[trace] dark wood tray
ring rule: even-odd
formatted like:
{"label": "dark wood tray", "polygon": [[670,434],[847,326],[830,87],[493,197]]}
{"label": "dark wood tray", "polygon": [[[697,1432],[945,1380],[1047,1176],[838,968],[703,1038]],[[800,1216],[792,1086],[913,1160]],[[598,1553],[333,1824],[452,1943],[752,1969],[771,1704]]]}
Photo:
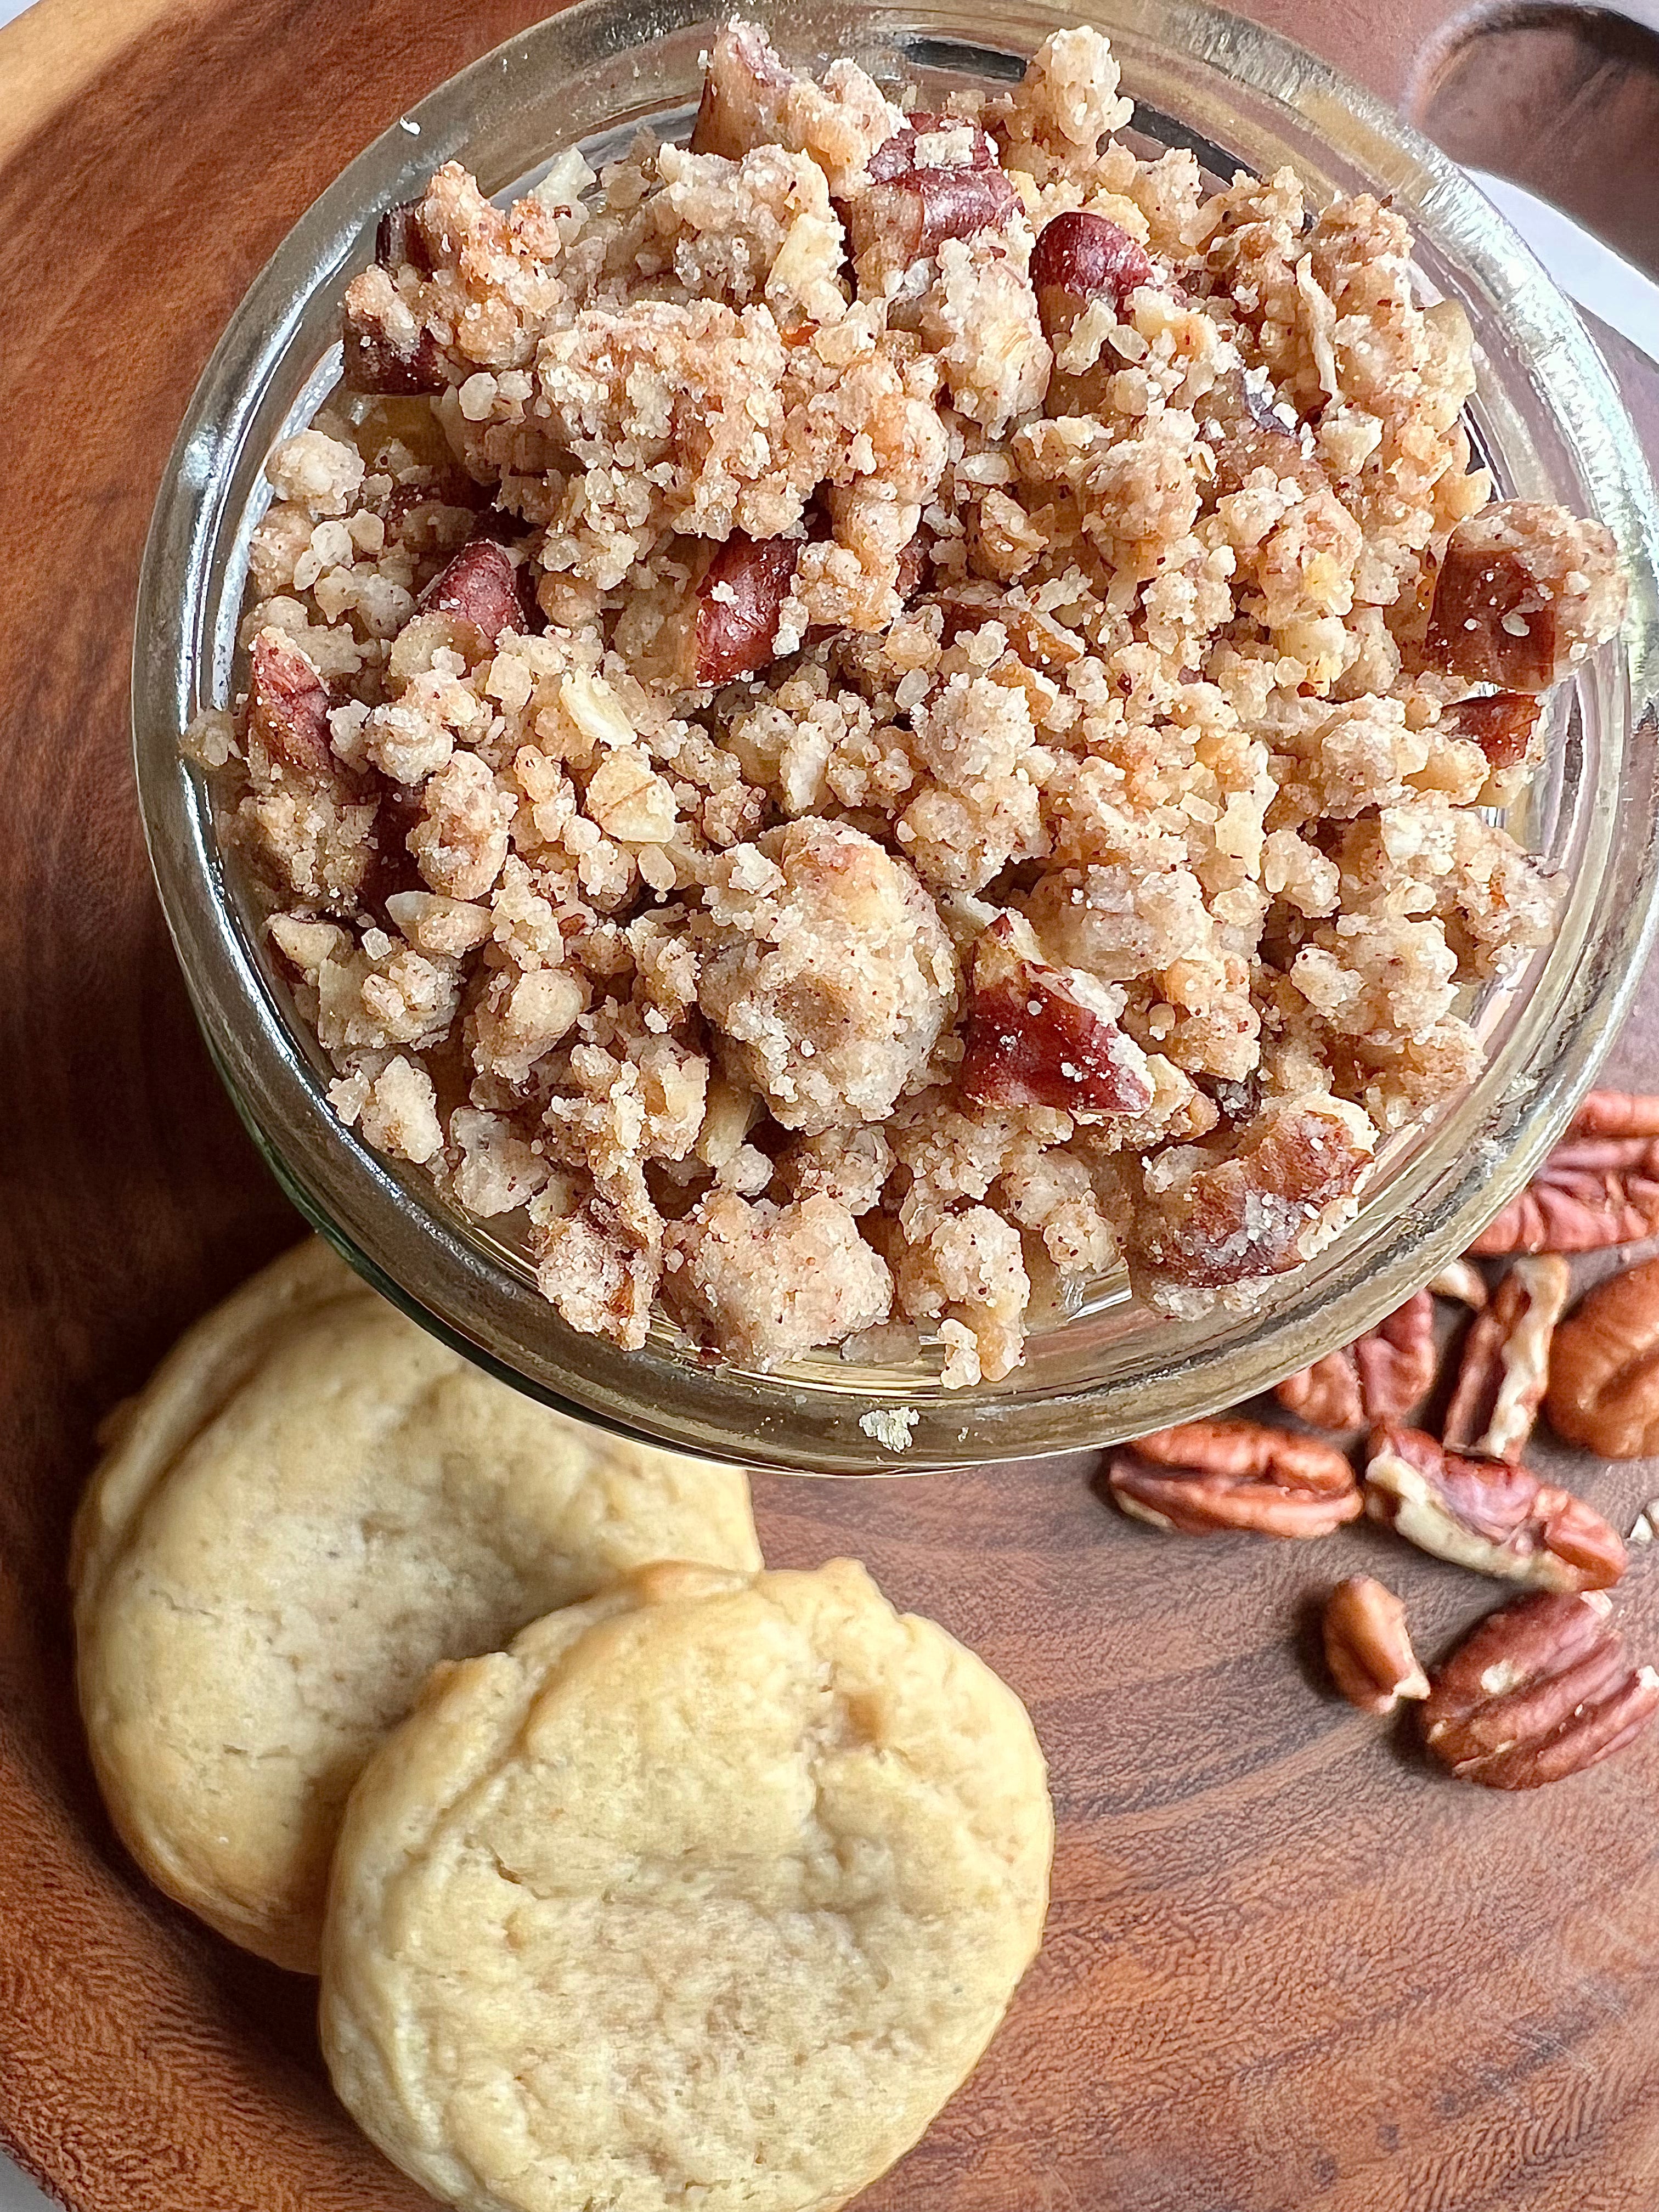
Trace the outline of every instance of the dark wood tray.
{"label": "dark wood tray", "polygon": [[[200,1312],[300,1228],[243,1136],[199,1046],[149,881],[128,768],[125,696],[137,564],[155,489],[190,388],[228,311],[295,216],[398,110],[531,15],[511,0],[46,1],[0,37],[0,276],[9,367],[0,479],[9,556],[0,606],[5,818],[3,846],[4,1325],[0,1338],[0,2136],[76,2212],[403,2212],[420,2203],[334,2106],[311,2041],[311,1988],[231,1952],[149,1892],[115,1846],[90,1782],[72,1700],[63,1571],[68,1522],[100,1414]],[[1650,2212],[1659,2198],[1659,1741],[1561,1789],[1514,1801],[1437,1782],[1392,1735],[1329,1699],[1310,1654],[1310,1608],[1334,1577],[1384,1557],[1431,1652],[1492,1602],[1492,1589],[1360,1529],[1319,1547],[1168,1542],[1120,1521],[1076,1462],[908,1482],[757,1481],[766,1552],[779,1565],[857,1553],[898,1601],[933,1613],[981,1651],[1028,1698],[1052,1762],[1061,1829],[1047,1946],[985,2064],[916,2152],[862,2202],[867,2212]],[[1439,8],[1280,2],[1258,11],[1419,109],[1456,76]],[[1623,1527],[1659,1485],[1655,1467],[1584,1468],[1574,1478]],[[1659,1088],[1659,986],[1649,988],[1612,1076]],[[1626,1602],[1638,1647],[1659,1652],[1659,1565],[1639,1555]],[[1658,430],[1659,411],[1626,350],[1632,401]]]}

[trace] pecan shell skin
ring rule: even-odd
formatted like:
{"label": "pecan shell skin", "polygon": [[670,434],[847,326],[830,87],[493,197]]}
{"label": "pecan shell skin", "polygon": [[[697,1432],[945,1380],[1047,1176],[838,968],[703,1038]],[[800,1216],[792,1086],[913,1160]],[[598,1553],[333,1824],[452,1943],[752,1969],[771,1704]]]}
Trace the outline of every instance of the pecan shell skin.
{"label": "pecan shell skin", "polygon": [[1628,1269],[1594,1288],[1556,1332],[1546,1406],[1552,1424],[1563,1437],[1607,1458],[1626,1459],[1659,1453],[1659,1258]]}
{"label": "pecan shell skin", "polygon": [[1421,1711],[1424,1741],[1431,1753],[1456,1778],[1509,1790],[1539,1787],[1587,1769],[1635,1741],[1659,1710],[1659,1673],[1632,1666],[1603,1593],[1537,1594],[1487,1617],[1436,1671]]}

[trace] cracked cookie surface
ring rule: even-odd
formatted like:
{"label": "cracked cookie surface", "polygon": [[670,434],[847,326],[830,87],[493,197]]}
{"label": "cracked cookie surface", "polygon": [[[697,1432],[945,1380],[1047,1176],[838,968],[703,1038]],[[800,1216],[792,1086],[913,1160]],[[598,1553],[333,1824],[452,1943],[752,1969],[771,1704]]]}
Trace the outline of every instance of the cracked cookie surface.
{"label": "cracked cookie surface", "polygon": [[910,2147],[981,2054],[1037,1944],[1046,1904],[1054,1827],[1041,1750],[1014,1692],[933,1623],[896,1613],[859,1566],[840,1560],[815,1571],[738,1576],[681,1567],[649,1569],[629,1586],[534,1624],[509,1650],[446,1671],[371,1765],[351,1801],[337,1860],[327,1925],[321,2027],[335,2085],[360,2124],[423,2188],[469,2212],[657,2212],[696,2203],[705,2212],[833,2212]]}

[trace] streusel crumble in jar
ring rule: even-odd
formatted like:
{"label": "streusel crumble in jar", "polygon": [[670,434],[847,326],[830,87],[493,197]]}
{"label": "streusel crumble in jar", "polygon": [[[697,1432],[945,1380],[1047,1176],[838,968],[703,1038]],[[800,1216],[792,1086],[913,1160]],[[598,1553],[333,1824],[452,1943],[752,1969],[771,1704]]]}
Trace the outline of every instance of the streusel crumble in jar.
{"label": "streusel crumble in jar", "polygon": [[270,939],[331,1063],[336,1111],[476,1219],[521,1217],[544,1293],[568,1324],[638,1347],[658,1310],[720,1356],[764,1367],[824,1345],[937,1340],[948,1384],[1000,1378],[1018,1364],[1033,1283],[1127,1268],[1137,1294],[1166,1311],[1253,1304],[1351,1218],[1378,1144],[1466,1085],[1481,1065],[1468,992],[1551,935],[1552,885],[1497,820],[1534,763],[1540,695],[1619,627],[1625,594],[1607,533],[1552,506],[1493,501],[1460,420],[1475,380],[1462,309],[1415,298],[1403,220],[1368,196],[1310,211],[1291,171],[1211,191],[1189,153],[1137,158],[1107,41],[1086,28],[1050,37],[1016,88],[921,112],[842,60],[814,82],[738,22],[717,37],[690,149],[644,143],[596,179],[574,152],[505,215],[453,163],[382,222],[376,260],[347,295],[344,388],[268,463],[275,497],[252,551],[246,696],[186,733],[268,902]]}

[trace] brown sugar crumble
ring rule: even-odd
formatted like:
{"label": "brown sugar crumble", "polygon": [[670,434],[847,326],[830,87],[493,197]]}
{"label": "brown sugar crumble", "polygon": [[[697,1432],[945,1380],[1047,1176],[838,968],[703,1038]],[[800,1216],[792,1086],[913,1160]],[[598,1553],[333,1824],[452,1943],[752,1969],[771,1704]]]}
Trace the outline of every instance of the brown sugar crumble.
{"label": "brown sugar crumble", "polygon": [[520,1214],[544,1294],[569,1325],[637,1348],[658,1312],[726,1358],[765,1365],[825,1346],[936,1341],[950,1385],[1001,1378],[1019,1364],[1032,1285],[1127,1267],[1136,1292],[1165,1311],[1249,1305],[1349,1220],[1378,1143],[1471,1079],[1482,1061],[1465,992],[1551,935],[1554,896],[1540,868],[1492,818],[1530,771],[1538,696],[1620,626],[1624,588],[1607,532],[1551,507],[1493,502],[1460,419],[1475,380],[1462,311],[1414,297],[1402,218],[1364,195],[1310,211],[1292,172],[1209,191],[1188,151],[1137,158],[1108,42],[1089,28],[1051,36],[1014,89],[907,112],[848,61],[798,77],[750,27],[719,34],[690,148],[644,142],[596,179],[574,151],[505,214],[453,163],[381,223],[377,258],[347,294],[344,386],[267,465],[274,498],[252,545],[246,696],[185,733],[269,904],[269,939],[337,1075],[331,1101],[372,1147],[429,1170],[444,1199],[477,1220]]}

